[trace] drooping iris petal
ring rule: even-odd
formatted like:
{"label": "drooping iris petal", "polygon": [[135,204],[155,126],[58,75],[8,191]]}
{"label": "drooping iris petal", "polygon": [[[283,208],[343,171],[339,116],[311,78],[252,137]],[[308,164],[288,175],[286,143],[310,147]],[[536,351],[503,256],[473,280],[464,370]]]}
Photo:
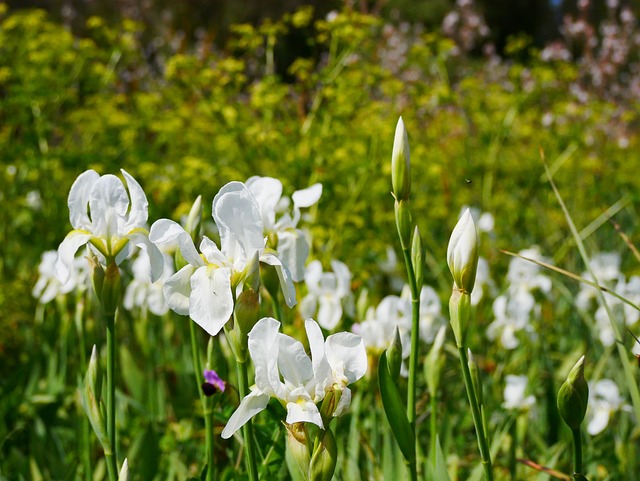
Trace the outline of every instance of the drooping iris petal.
{"label": "drooping iris petal", "polygon": [[272,318],[264,318],[257,322],[248,335],[248,348],[255,367],[255,383],[257,388],[263,392],[283,398],[286,394],[281,384],[279,370],[278,371],[279,335],[280,322]]}
{"label": "drooping iris petal", "polygon": [[337,285],[336,290],[341,297],[347,296],[351,292],[350,288],[351,278],[351,273],[347,265],[340,261],[333,259],[331,261],[331,266],[335,275],[337,281]]}
{"label": "drooping iris petal", "polygon": [[271,396],[252,390],[250,394],[243,398],[237,410],[232,415],[222,432],[220,436],[224,439],[228,439],[250,419],[266,408],[266,407]]}
{"label": "drooping iris petal", "polygon": [[160,219],[153,224],[150,230],[149,238],[154,244],[162,246],[168,246],[176,242],[184,259],[190,264],[195,267],[205,266],[204,262],[198,253],[192,240],[190,235],[180,225],[173,221],[166,219]]}
{"label": "drooping iris petal", "polygon": [[189,316],[210,335],[215,337],[230,318],[233,312],[233,298],[231,290],[231,270],[227,267],[214,269],[206,265],[197,269],[191,277],[191,292],[189,306]]}
{"label": "drooping iris petal", "polygon": [[151,281],[154,282],[158,280],[162,274],[164,267],[164,257],[156,245],[152,243],[144,230],[140,229],[139,231],[135,231],[127,235],[131,243],[132,243],[142,249],[147,253],[151,267]]}
{"label": "drooping iris petal", "polygon": [[304,280],[305,272],[305,263],[309,253],[309,246],[303,232],[297,229],[292,229],[278,233],[278,254],[284,265],[288,266],[292,278],[295,283]]}
{"label": "drooping iris petal", "polygon": [[320,288],[320,281],[322,277],[322,265],[320,261],[314,260],[308,264],[305,275],[305,282],[310,292],[317,292]]}
{"label": "drooping iris petal", "polygon": [[[296,402],[290,402],[286,404],[287,413],[286,422],[289,424],[293,424],[299,422],[309,422],[315,424],[322,429],[324,429],[324,427],[320,413],[316,405],[310,399],[306,401],[300,400]],[[296,395],[293,391],[291,395]]]}
{"label": "drooping iris petal", "polygon": [[317,317],[319,323],[324,329],[331,330],[335,328],[341,319],[343,310],[342,309],[341,298],[331,295],[321,295],[319,298],[319,307]]}
{"label": "drooping iris petal", "polygon": [[67,235],[58,248],[58,257],[55,266],[56,277],[63,283],[66,283],[69,278],[71,267],[73,263],[75,255],[79,248],[87,243],[93,236],[85,231],[73,230]]}
{"label": "drooping iris petal", "polygon": [[172,310],[181,315],[188,315],[189,311],[191,291],[191,277],[197,269],[190,265],[186,265],[165,281],[163,292],[167,303]]}
{"label": "drooping iris petal", "polygon": [[68,204],[70,216],[70,222],[74,229],[89,229],[91,225],[91,220],[87,212],[90,195],[94,185],[101,176],[93,170],[88,170],[78,176],[71,187],[68,198]]}
{"label": "drooping iris petal", "polygon": [[299,308],[300,312],[302,318],[307,318],[312,317],[315,315],[317,308],[317,299],[314,295],[309,295],[304,297],[301,301]]}
{"label": "drooping iris petal", "polygon": [[286,303],[289,308],[294,307],[297,301],[295,287],[289,271],[279,258],[273,254],[265,253],[260,256],[260,261],[270,265],[274,266],[279,279],[284,298]]}

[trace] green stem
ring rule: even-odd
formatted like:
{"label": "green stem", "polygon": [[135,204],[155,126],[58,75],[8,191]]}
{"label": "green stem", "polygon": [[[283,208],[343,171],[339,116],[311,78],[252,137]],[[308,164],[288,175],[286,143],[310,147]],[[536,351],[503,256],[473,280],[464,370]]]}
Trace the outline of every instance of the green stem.
{"label": "green stem", "polygon": [[206,443],[207,455],[207,460],[208,464],[207,468],[206,481],[213,481],[215,477],[214,448],[214,439],[213,408],[213,401],[212,397],[205,398],[204,408],[205,407],[204,417],[205,421]]}
{"label": "green stem", "polygon": [[278,297],[277,292],[272,295],[271,296],[271,301],[274,315],[275,319],[280,320],[278,321],[284,322],[284,320],[282,316],[282,312],[280,304],[278,301]]}
{"label": "green stem", "polygon": [[[215,478],[216,466],[214,460],[215,460],[214,443],[214,420],[213,416],[214,412],[214,396],[204,396],[205,400],[204,406],[204,412],[206,436],[206,443],[208,463],[206,481],[213,481]],[[210,337],[207,348],[207,354],[206,369],[212,369],[213,337]]]}
{"label": "green stem", "polygon": [[[255,442],[252,422],[251,418],[242,428],[243,437],[245,445],[245,459],[250,481],[259,481],[257,466]],[[241,399],[249,394],[247,360],[242,361],[237,358],[237,369],[239,388],[239,394]]]}
{"label": "green stem", "polygon": [[192,359],[196,384],[196,388],[203,408],[204,419],[205,423],[205,432],[206,448],[207,464],[206,481],[212,481],[214,478],[214,447],[213,424],[213,404],[212,399],[206,397],[201,388],[204,372],[202,366],[196,331],[195,322],[190,321],[190,332],[192,355]]}
{"label": "green stem", "polygon": [[578,428],[576,429],[572,429],[573,438],[574,444],[574,475],[582,475],[582,455],[581,438],[580,429]]}
{"label": "green stem", "polygon": [[115,336],[115,312],[111,313],[105,313],[107,348],[107,431],[109,442],[109,450],[105,449],[105,457],[110,481],[117,481],[118,475],[116,452],[116,420],[115,397],[115,345],[116,341]]}
{"label": "green stem", "polygon": [[200,353],[197,338],[196,331],[195,322],[192,321],[189,323],[190,327],[190,332],[192,355],[192,359],[197,391],[199,394],[200,399],[204,406],[205,397],[202,391],[201,386],[203,378],[204,372],[202,368],[202,364],[200,358]]}
{"label": "green stem", "polygon": [[437,448],[437,443],[438,429],[436,416],[435,414],[437,410],[437,399],[435,393],[432,393],[430,397],[430,411],[431,409],[430,418],[430,459],[435,467],[436,454]]}
{"label": "green stem", "polygon": [[[89,421],[87,416],[82,416],[81,427],[80,425],[81,434],[80,438],[81,442],[81,456],[85,481],[92,481],[93,477],[91,467],[91,455],[90,426]],[[78,338],[80,366],[84,368],[87,364],[86,357],[86,348],[84,336],[83,322],[85,301],[84,294],[80,293],[76,296],[76,306],[74,318],[74,322]],[[80,384],[82,378],[80,375]]]}
{"label": "green stem", "polygon": [[517,447],[517,416],[512,421],[511,425],[509,429],[511,440],[509,451],[508,464],[509,468],[510,476],[512,480],[516,480],[517,460],[516,461]]}
{"label": "green stem", "polygon": [[[403,253],[412,299],[411,303],[412,309],[411,351],[410,352],[407,403],[407,417],[412,427],[414,439],[414,443],[417,444],[416,425],[416,400],[419,338],[419,291],[412,262],[410,249],[403,249]],[[410,463],[409,466],[412,481],[417,480],[417,463]]]}
{"label": "green stem", "polygon": [[464,346],[459,346],[459,352],[464,381],[466,388],[471,409],[473,421],[476,431],[477,438],[486,480],[493,481],[493,474],[489,448],[484,428],[480,409],[472,380],[467,357],[467,348]]}

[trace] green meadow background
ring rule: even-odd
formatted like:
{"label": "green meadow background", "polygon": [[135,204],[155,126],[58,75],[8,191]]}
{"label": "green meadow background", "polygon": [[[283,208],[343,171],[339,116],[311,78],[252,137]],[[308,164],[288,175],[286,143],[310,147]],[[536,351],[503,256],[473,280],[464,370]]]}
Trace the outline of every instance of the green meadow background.
{"label": "green meadow background", "polygon": [[[42,251],[56,248],[70,229],[66,197],[75,178],[86,169],[117,174],[122,167],[140,182],[149,200],[150,220],[185,217],[197,195],[202,195],[209,221],[213,195],[227,182],[259,175],[280,178],[287,194],[320,181],[324,192],[307,223],[313,242],[311,255],[328,267],[332,257],[347,263],[353,274],[352,290],[358,295],[366,287],[371,304],[392,293],[389,276],[380,269],[389,245],[399,253],[391,193],[390,160],[396,120],[402,115],[410,140],[412,177],[411,209],[426,246],[426,282],[437,290],[445,307],[452,287],[445,259],[448,238],[463,205],[494,214],[495,229],[481,238],[480,254],[488,260],[498,293],[507,287],[504,277],[510,260],[499,249],[517,251],[535,245],[558,266],[579,274],[584,271],[565,218],[544,174],[544,157],[573,218],[590,253],[613,250],[622,254],[622,270],[628,275],[639,273],[638,262],[618,231],[638,241],[639,133],[640,96],[632,80],[638,75],[637,50],[605,82],[595,83],[589,65],[601,60],[598,48],[585,58],[582,45],[572,44],[572,59],[548,60],[533,38],[517,34],[506,39],[500,56],[485,47],[491,38],[480,39],[468,50],[437,27],[341,5],[326,17],[306,7],[258,22],[228,25],[225,38],[201,36],[180,42],[174,32],[166,32],[165,42],[152,49],[145,23],[92,16],[73,31],[44,11],[0,7],[0,480],[85,480],[79,461],[83,415],[76,389],[91,345],[105,342],[91,299],[80,313],[74,296],[42,307],[32,295]],[[571,435],[558,420],[554,402],[557,389],[580,353],[587,353],[587,376],[616,378],[626,397],[618,356],[599,342],[593,319],[586,319],[573,305],[579,284],[553,273],[554,295],[540,300],[542,311],[535,328],[539,337],[510,352],[487,340],[483,330],[494,320],[488,296],[478,307],[468,343],[479,359],[490,410],[498,479],[509,479],[510,446],[522,457],[569,472]],[[119,460],[128,456],[134,480],[182,480],[200,475],[205,434],[189,354],[188,319],[173,314],[143,319],[125,311],[119,321],[121,381],[118,386]],[[335,479],[389,479],[401,464],[371,377],[358,383],[351,414],[341,419],[335,431],[341,453]],[[452,479],[470,480],[479,457],[455,357],[447,350],[438,415],[442,443]],[[590,479],[633,480],[639,471],[637,419],[623,412],[606,432],[585,445],[585,459]],[[501,410],[505,374],[528,374],[538,403],[535,417]],[[284,441],[277,410],[258,424],[259,443],[276,446],[267,461],[268,479],[289,479],[282,461]],[[217,437],[222,479],[240,479],[237,445]],[[232,389],[221,399],[216,416],[217,433],[238,404]],[[418,404],[427,452],[428,401],[423,377]],[[92,435],[94,480],[104,474],[101,452]],[[553,479],[518,463],[516,479]],[[84,346],[78,341],[73,316],[85,316]],[[219,373],[235,372],[219,349]],[[293,332],[301,319],[294,310],[286,314]],[[293,41],[306,47],[293,57],[286,46]],[[358,319],[346,318],[343,330]],[[632,337],[623,340],[631,353]]]}

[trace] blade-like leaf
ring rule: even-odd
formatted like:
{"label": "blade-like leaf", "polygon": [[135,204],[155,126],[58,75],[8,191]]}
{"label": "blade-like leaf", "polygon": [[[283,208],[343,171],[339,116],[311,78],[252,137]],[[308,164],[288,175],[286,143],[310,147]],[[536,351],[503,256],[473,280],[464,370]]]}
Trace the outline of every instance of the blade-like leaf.
{"label": "blade-like leaf", "polygon": [[394,379],[390,375],[385,350],[380,357],[378,369],[379,385],[383,405],[387,419],[391,427],[392,431],[407,462],[411,463],[415,463],[416,457],[414,432],[409,422],[406,414],[405,407]]}
{"label": "blade-like leaf", "polygon": [[436,437],[436,454],[435,458],[430,465],[431,477],[432,480],[445,481],[451,481],[447,470],[445,457],[443,452],[439,441],[439,437]]}

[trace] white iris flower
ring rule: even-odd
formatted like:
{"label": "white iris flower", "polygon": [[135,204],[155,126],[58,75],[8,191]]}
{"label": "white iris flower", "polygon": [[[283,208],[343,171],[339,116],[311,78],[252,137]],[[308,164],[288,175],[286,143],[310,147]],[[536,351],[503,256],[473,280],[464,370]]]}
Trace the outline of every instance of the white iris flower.
{"label": "white iris flower", "polygon": [[127,188],[118,177],[109,174],[101,176],[92,169],[80,174],[72,186],[68,198],[71,225],[75,228],[65,238],[58,248],[58,257],[56,263],[56,276],[64,284],[69,278],[75,256],[79,248],[89,243],[108,260],[113,258],[118,265],[129,255],[131,244],[137,245],[148,252],[151,263],[152,281],[156,281],[162,272],[164,261],[159,249],[150,242],[146,228],[148,204],[144,191],[135,179],[125,171],[121,170],[126,182]]}
{"label": "white iris flower", "polygon": [[367,367],[367,359],[364,344],[360,337],[350,333],[340,333],[329,336],[325,342],[320,328],[314,320],[307,318],[305,325],[310,347],[312,358],[308,356],[301,342],[279,332],[280,322],[272,318],[264,318],[257,322],[249,334],[248,348],[255,367],[255,385],[251,387],[251,392],[241,402],[239,407],[232,415],[222,433],[223,438],[229,438],[251,418],[266,408],[270,397],[276,397],[287,410],[286,423],[310,422],[324,429],[324,424],[317,403],[323,400],[326,393],[331,390],[341,390],[341,398],[332,416],[338,416],[349,406],[351,394],[347,385],[359,379],[365,374]]}
{"label": "white iris flower", "polygon": [[[246,181],[246,185],[257,201],[262,218],[265,236],[275,235],[277,242],[273,247],[277,250],[279,256],[290,271],[294,281],[298,282],[304,279],[305,269],[305,263],[309,253],[309,246],[303,231],[297,228],[301,215],[300,209],[310,207],[318,202],[322,193],[322,184],[315,184],[308,188],[294,192],[290,198],[282,196],[283,186],[279,179],[268,177],[253,176]],[[291,200],[293,201],[293,215],[287,211]]]}
{"label": "white iris flower", "polygon": [[343,313],[343,306],[351,315],[353,301],[351,291],[351,273],[347,265],[337,260],[331,260],[332,272],[323,272],[321,262],[316,260],[308,264],[305,279],[308,290],[307,296],[302,300],[300,310],[304,318],[317,316],[318,323],[327,330],[333,330],[341,320]]}
{"label": "white iris flower", "polygon": [[177,222],[166,219],[157,220],[151,228],[150,239],[159,246],[177,243],[184,258],[189,263],[167,280],[164,289],[165,297],[170,308],[181,315],[188,315],[210,335],[215,336],[229,319],[233,312],[235,295],[239,293],[256,257],[262,262],[274,266],[278,274],[286,303],[290,308],[296,304],[295,289],[289,271],[273,250],[266,249],[262,220],[257,203],[253,195],[242,182],[230,182],[222,188],[213,200],[212,214],[220,235],[221,249],[205,235],[200,244],[199,254],[190,236]]}

